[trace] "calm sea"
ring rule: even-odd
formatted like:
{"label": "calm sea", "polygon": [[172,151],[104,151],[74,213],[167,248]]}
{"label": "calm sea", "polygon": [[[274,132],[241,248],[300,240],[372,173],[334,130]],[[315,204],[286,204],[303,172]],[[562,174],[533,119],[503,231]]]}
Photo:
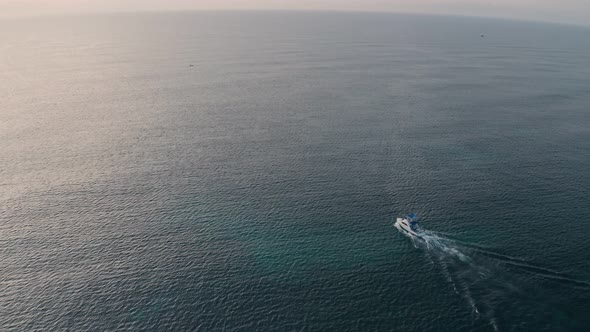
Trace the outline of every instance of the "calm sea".
{"label": "calm sea", "polygon": [[[533,331],[588,331],[590,320],[590,28],[472,18],[332,13],[210,13],[133,14],[0,21],[0,330],[5,331]],[[429,234],[427,243],[415,243],[393,228],[392,217],[417,212]]]}

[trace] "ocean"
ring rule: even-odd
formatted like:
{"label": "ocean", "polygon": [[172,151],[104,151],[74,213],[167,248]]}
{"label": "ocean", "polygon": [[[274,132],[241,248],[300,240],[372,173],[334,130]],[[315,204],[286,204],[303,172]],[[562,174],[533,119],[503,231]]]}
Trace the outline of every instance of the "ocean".
{"label": "ocean", "polygon": [[[493,19],[366,13],[290,12],[197,12],[123,14],[1,20],[0,30],[0,331],[588,331],[590,320],[590,28]],[[405,237],[393,227],[394,218],[416,212],[428,234],[425,243]]]}

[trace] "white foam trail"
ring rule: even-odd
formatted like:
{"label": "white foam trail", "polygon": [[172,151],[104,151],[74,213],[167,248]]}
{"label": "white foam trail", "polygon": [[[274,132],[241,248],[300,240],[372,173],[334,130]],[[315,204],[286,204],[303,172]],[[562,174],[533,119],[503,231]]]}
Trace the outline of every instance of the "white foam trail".
{"label": "white foam trail", "polygon": [[[564,273],[535,265],[526,260],[497,252],[483,247],[458,240],[439,236],[440,232],[426,231],[428,235],[424,237],[429,250],[438,249],[450,255],[458,258],[468,264],[471,260],[470,256],[464,253],[466,250],[478,255],[483,256],[499,263],[506,267],[516,268],[523,272],[532,274],[538,277],[543,278],[586,289],[590,288],[590,282],[583,280],[577,279]],[[482,279],[488,279],[487,269],[480,265],[473,265],[473,267],[482,271],[479,272]],[[513,285],[507,284],[506,287],[512,287],[517,290]]]}
{"label": "white foam trail", "polygon": [[426,235],[423,236],[427,247],[430,250],[438,250],[443,252],[449,255],[457,258],[463,262],[468,263],[471,261],[470,257],[460,251],[457,247],[453,246],[451,242],[447,239],[441,237],[430,232],[426,231]]}
{"label": "white foam trail", "polygon": [[465,299],[472,309],[472,312],[478,317],[482,316],[489,320],[489,324],[493,326],[495,330],[498,330],[495,317],[493,315],[493,310],[482,310],[478,304],[469,286],[474,283],[474,278],[481,280],[486,279],[489,274],[488,270],[475,264],[470,256],[460,249],[460,247],[454,244],[454,241],[430,231],[425,231],[422,242],[411,237],[414,245],[418,249],[422,243],[430,259],[434,264],[440,267],[442,273],[453,288],[454,292]]}
{"label": "white foam trail", "polygon": [[414,246],[424,250],[430,260],[441,272],[455,293],[465,299],[470,306],[477,319],[484,319],[495,331],[499,331],[501,325],[496,314],[496,310],[499,305],[505,305],[507,299],[516,298],[522,296],[527,297],[528,283],[517,276],[525,273],[570,287],[586,290],[590,290],[590,281],[578,279],[570,275],[541,266],[536,265],[528,260],[508,255],[499,250],[462,241],[449,234],[425,230],[422,239],[414,238],[401,231],[401,233],[411,238]]}
{"label": "white foam trail", "polygon": [[499,331],[499,329],[496,323],[496,319],[495,318],[491,318],[493,319],[490,319],[490,323],[494,329],[494,331]]}

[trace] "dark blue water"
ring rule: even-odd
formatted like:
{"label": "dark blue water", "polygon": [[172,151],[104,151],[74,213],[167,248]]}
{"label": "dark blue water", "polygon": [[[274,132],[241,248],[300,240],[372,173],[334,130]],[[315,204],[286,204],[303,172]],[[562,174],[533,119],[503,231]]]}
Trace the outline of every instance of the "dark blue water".
{"label": "dark blue water", "polygon": [[[196,13],[188,14],[145,14],[0,21],[0,318],[0,331],[105,331],[110,330],[205,331],[582,331],[590,327],[590,171],[590,31],[586,28],[479,19],[367,14],[291,13]],[[392,217],[417,212],[430,235],[426,244],[412,242],[393,227]]]}

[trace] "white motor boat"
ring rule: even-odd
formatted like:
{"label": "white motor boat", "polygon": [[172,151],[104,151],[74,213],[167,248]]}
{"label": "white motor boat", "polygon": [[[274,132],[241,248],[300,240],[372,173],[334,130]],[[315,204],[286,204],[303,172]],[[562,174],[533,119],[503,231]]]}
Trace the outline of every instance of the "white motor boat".
{"label": "white motor boat", "polygon": [[416,220],[416,214],[410,214],[403,218],[397,218],[397,219],[394,225],[401,232],[408,236],[422,240],[424,240],[424,232]]}

